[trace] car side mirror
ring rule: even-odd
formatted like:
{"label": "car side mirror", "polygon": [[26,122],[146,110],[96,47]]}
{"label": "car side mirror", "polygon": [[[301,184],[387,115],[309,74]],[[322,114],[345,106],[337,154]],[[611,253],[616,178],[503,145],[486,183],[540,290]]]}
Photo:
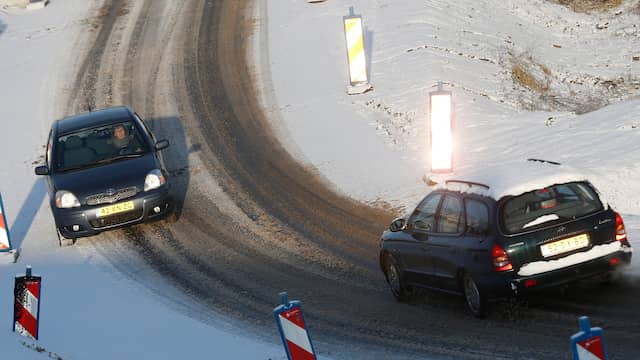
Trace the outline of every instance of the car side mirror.
{"label": "car side mirror", "polygon": [[156,142],[155,146],[155,150],[158,151],[168,148],[170,144],[168,140],[164,139]]}
{"label": "car side mirror", "polygon": [[41,165],[43,166],[37,166],[35,169],[35,174],[38,175],[49,175],[49,170],[47,166],[45,165]]}
{"label": "car side mirror", "polygon": [[390,231],[395,232],[402,231],[406,229],[407,227],[407,223],[406,219],[402,218],[397,218],[390,224],[389,229]]}

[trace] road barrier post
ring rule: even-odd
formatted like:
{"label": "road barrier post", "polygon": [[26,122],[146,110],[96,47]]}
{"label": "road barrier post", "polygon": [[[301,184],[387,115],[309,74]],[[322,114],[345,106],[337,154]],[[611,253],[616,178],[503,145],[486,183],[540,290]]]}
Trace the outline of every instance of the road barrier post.
{"label": "road barrier post", "polygon": [[18,254],[16,250],[12,248],[9,231],[6,218],[1,193],[0,196],[0,259],[4,262],[8,262],[15,263]]}
{"label": "road barrier post", "polygon": [[273,310],[274,316],[289,360],[317,360],[316,355],[307,329],[302,310],[300,301],[288,301],[288,296],[286,292],[280,292],[281,304]]}
{"label": "road barrier post", "polygon": [[14,306],[13,331],[25,336],[38,340],[39,334],[39,317],[41,285],[41,276],[33,276],[31,266],[27,266],[25,276],[15,276],[14,296],[15,298]]}
{"label": "road barrier post", "polygon": [[572,336],[571,337],[571,344],[573,355],[573,360],[607,360],[606,349],[603,334],[603,330],[599,327],[590,327],[589,317],[583,315],[579,320],[580,331]]}
{"label": "road barrier post", "polygon": [[429,111],[431,154],[431,173],[448,173],[453,172],[453,122],[452,99],[452,92],[443,90],[442,83],[439,81],[437,91],[433,91],[429,93]]}
{"label": "road barrier post", "polygon": [[356,16],[352,7],[350,7],[350,14],[343,18],[345,36],[347,51],[347,55],[350,78],[350,85],[346,92],[350,95],[360,94],[372,89],[368,79],[364,41],[364,30],[362,16]]}

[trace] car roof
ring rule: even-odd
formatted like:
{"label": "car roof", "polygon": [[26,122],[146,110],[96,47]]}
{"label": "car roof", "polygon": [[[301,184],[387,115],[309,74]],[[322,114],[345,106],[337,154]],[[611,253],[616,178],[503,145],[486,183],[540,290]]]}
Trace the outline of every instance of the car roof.
{"label": "car roof", "polygon": [[121,122],[132,119],[133,112],[129,107],[123,106],[112,107],[88,112],[67,117],[56,121],[55,125],[58,135],[75,131],[81,129]]}
{"label": "car roof", "polygon": [[584,170],[556,163],[540,161],[526,161],[522,160],[466,169],[459,171],[438,182],[436,188],[465,193],[472,193],[498,200],[506,196],[514,196],[553,185],[579,181],[586,181],[589,173]]}

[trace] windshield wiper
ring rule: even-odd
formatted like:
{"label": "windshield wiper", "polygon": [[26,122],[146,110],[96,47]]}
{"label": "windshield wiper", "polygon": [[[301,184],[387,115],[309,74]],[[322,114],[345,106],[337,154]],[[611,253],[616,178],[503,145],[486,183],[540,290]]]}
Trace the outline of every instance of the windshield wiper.
{"label": "windshield wiper", "polygon": [[92,167],[95,164],[82,164],[84,165],[79,165],[70,167],[66,167],[59,169],[57,171],[64,172],[76,170]]}
{"label": "windshield wiper", "polygon": [[134,154],[129,154],[121,155],[112,158],[102,159],[92,163],[85,164],[58,169],[58,171],[63,172],[71,171],[76,170],[93,167],[100,165],[109,163],[124,159],[142,157],[145,153],[138,153]]}
{"label": "windshield wiper", "polygon": [[120,155],[116,157],[104,159],[100,160],[95,163],[100,164],[102,164],[109,163],[120,160],[124,159],[133,158],[137,158],[142,156],[145,154],[139,153],[137,154],[132,154]]}

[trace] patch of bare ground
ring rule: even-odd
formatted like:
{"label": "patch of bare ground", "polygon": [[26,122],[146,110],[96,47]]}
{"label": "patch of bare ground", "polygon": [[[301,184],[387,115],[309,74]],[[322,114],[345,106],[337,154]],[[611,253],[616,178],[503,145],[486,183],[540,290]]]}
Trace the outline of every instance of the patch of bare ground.
{"label": "patch of bare ground", "polygon": [[507,64],[510,68],[510,75],[513,82],[512,100],[527,110],[536,111],[569,111],[579,114],[590,112],[598,109],[611,103],[635,96],[640,96],[640,76],[628,74],[610,78],[606,78],[584,73],[574,73],[555,71],[528,53],[518,54],[511,53]]}
{"label": "patch of bare ground", "polygon": [[34,351],[45,356],[48,356],[48,358],[56,360],[64,360],[60,355],[54,352],[49,351],[45,348],[34,343],[28,343],[24,341],[19,342],[26,348]]}
{"label": "patch of bare ground", "polygon": [[591,12],[604,11],[618,7],[622,4],[623,0],[550,0],[553,2],[558,3],[567,7],[571,9],[576,12],[587,13]]}
{"label": "patch of bare ground", "polygon": [[378,198],[378,199],[366,202],[366,204],[372,207],[380,209],[386,212],[386,213],[393,214],[394,217],[397,218],[403,215],[406,210],[403,206],[394,206],[388,202],[384,200]]}

